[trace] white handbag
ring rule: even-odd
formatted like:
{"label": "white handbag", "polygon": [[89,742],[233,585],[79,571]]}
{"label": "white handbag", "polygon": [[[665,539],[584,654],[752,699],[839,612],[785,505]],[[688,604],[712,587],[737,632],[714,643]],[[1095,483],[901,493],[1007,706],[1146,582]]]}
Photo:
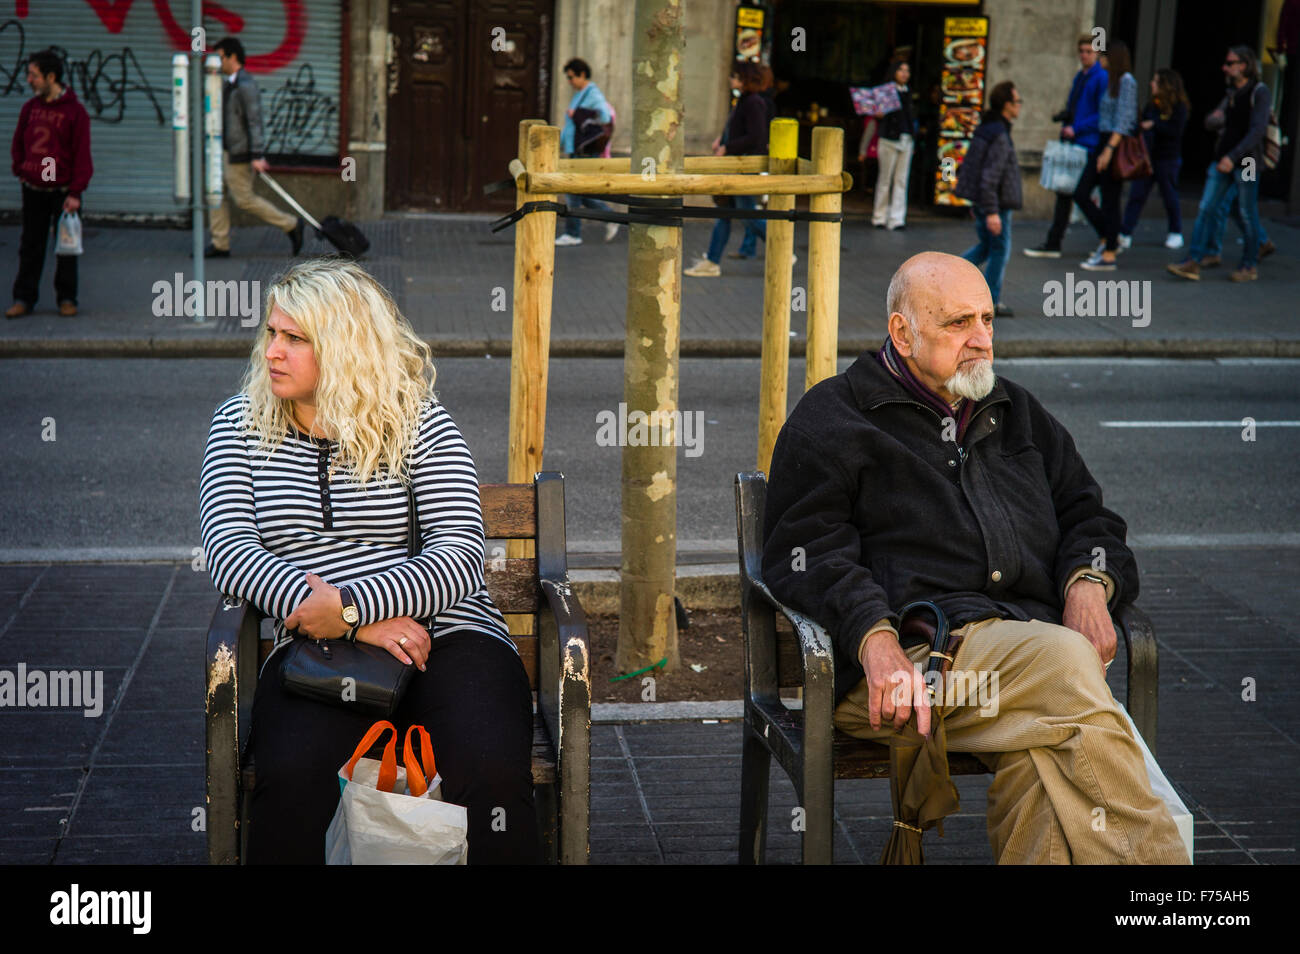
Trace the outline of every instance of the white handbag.
{"label": "white handbag", "polygon": [[1054,139],[1046,145],[1043,154],[1040,175],[1040,185],[1049,191],[1066,194],[1073,193],[1083,172],[1088,156],[1088,150],[1076,144]]}
{"label": "white handbag", "polygon": [[[397,766],[395,756],[396,730],[391,722],[381,720],[373,724],[359,743],[351,759],[338,772],[341,796],[326,837],[326,860],[331,865],[362,864],[465,864],[468,850],[466,808],[441,801],[440,786],[429,735],[423,726],[411,726],[405,738],[403,767]],[[362,757],[385,732],[393,733],[384,748],[382,761]],[[420,733],[421,750],[419,759],[412,750],[412,733]]]}

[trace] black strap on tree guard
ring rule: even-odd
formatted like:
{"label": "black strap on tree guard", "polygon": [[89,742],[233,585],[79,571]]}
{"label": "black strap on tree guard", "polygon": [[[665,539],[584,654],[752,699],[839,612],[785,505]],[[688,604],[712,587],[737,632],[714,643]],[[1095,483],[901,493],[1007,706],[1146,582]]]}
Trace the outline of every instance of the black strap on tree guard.
{"label": "black strap on tree guard", "polygon": [[628,205],[628,211],[620,212],[583,208],[571,208],[562,203],[541,200],[524,203],[516,210],[492,222],[491,231],[495,233],[515,223],[527,214],[540,211],[552,211],[562,216],[626,224],[649,224],[681,228],[684,218],[703,219],[754,219],[842,223],[842,213],[815,212],[798,210],[744,209],[719,207],[713,208],[684,208],[681,196],[665,197],[651,197],[622,194],[601,195],[602,200]]}

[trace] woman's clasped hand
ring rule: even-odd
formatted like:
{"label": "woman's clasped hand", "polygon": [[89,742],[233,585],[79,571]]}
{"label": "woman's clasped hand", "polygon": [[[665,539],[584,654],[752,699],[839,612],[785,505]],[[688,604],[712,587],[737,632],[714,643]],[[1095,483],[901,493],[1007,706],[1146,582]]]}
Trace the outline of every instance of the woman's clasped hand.
{"label": "woman's clasped hand", "polygon": [[[342,603],[339,590],[315,574],[307,573],[306,580],[312,588],[312,595],[302,602],[284,622],[288,630],[315,639],[334,639],[347,635],[351,629],[341,616]],[[356,641],[381,647],[406,664],[413,664],[424,672],[430,646],[430,637],[427,629],[408,616],[400,616],[357,627]]]}

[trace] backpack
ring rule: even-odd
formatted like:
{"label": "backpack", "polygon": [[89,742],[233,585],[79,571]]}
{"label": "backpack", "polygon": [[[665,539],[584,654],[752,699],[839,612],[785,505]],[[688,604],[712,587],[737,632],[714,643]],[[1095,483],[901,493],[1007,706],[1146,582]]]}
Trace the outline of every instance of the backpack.
{"label": "backpack", "polygon": [[[1282,133],[1275,111],[1270,107],[1267,127],[1260,145],[1261,157],[1265,169],[1273,170],[1278,166],[1281,160],[1282,148],[1288,141]],[[1251,94],[1252,111],[1254,103],[1255,94],[1263,84],[1257,83]]]}

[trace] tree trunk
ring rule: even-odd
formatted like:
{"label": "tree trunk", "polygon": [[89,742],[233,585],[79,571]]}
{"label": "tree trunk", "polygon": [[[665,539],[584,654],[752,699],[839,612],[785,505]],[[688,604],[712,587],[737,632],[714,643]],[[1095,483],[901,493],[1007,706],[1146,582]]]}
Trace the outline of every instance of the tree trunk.
{"label": "tree trunk", "polygon": [[[682,236],[680,228],[635,224],[629,227],[628,289],[625,352],[625,399],[628,417],[627,444],[622,451],[622,512],[621,611],[616,663],[621,672],[634,671],[665,659],[669,671],[679,664],[674,602],[676,543],[676,456],[680,422],[677,418]],[[657,173],[682,172],[684,131],[681,90],[681,63],[684,46],[683,10],[680,0],[636,0],[633,60],[633,137],[631,171],[649,180]],[[644,426],[638,426],[638,410],[647,416]]]}

